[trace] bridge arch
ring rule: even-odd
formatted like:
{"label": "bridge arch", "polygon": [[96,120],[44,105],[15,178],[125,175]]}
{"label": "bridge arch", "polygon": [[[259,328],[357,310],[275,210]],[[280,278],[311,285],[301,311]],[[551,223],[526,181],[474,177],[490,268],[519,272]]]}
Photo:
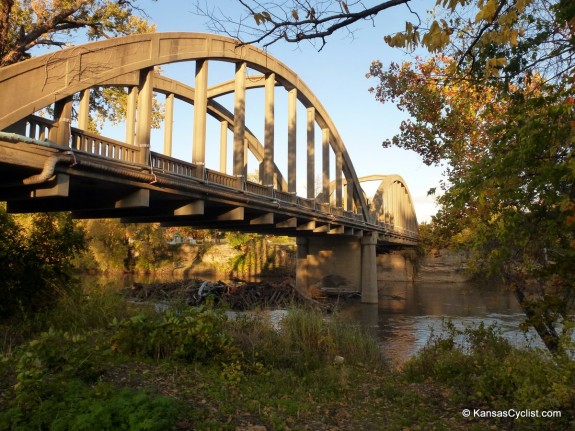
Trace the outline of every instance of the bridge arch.
{"label": "bridge arch", "polygon": [[[361,191],[369,206],[370,210],[370,219],[372,223],[376,223],[389,225],[396,229],[403,230],[411,234],[416,236],[418,231],[418,224],[411,194],[404,179],[400,175],[394,174],[388,175],[374,174],[357,178],[360,184],[367,182],[381,181],[374,195],[370,198],[362,188]],[[330,202],[334,200],[335,181],[330,182]],[[346,193],[347,185],[344,181],[344,194]]]}
{"label": "bridge arch", "polygon": [[388,224],[397,229],[410,233],[416,234],[418,230],[418,224],[412,198],[409,190],[404,179],[399,175],[394,174],[390,175],[371,175],[358,178],[360,183],[368,181],[380,181],[377,191],[369,202],[372,218],[376,223]]}
{"label": "bridge arch", "polygon": [[[210,60],[226,61],[236,63],[235,93],[238,94],[238,84],[245,92],[246,84],[239,82],[237,76],[248,67],[261,73],[272,88],[279,84],[296,97],[299,102],[308,110],[308,126],[317,124],[323,132],[322,147],[331,149],[336,158],[336,176],[338,204],[342,204],[341,187],[343,174],[348,184],[352,184],[346,209],[351,210],[350,202],[367,222],[370,210],[360,188],[357,175],[341,137],[326,110],[303,81],[289,68],[266,52],[249,45],[239,45],[232,39],[220,36],[197,33],[158,33],[129,36],[91,43],[34,58],[2,69],[0,76],[0,128],[0,131],[45,107],[64,100],[77,93],[130,74],[137,78],[142,91],[149,85],[154,66],[183,61],[196,61],[196,83],[206,79],[207,69],[202,67]],[[195,99],[205,107],[208,103],[208,90],[196,85],[196,91],[201,90],[201,97]],[[325,172],[329,172],[329,156],[327,168],[324,160],[322,188],[329,191],[329,173],[327,179]],[[238,134],[242,121],[234,111],[235,120],[234,135]],[[268,170],[272,169],[264,145],[264,151]]]}

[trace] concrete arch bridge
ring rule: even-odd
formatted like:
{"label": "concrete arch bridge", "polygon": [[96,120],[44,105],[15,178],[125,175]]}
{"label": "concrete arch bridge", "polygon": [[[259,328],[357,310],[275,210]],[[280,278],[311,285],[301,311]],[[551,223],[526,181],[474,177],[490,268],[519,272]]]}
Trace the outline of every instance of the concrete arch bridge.
{"label": "concrete arch bridge", "polygon": [[[417,221],[407,186],[399,176],[368,177],[382,182],[375,196],[367,198],[342,139],[324,107],[300,78],[279,60],[252,46],[238,46],[234,40],[214,35],[194,33],[159,33],[123,37],[69,48],[0,69],[0,200],[6,201],[9,213],[71,211],[76,218],[120,218],[127,222],[159,222],[166,226],[189,226],[296,236],[298,240],[297,285],[304,291],[330,273],[340,275],[361,290],[364,302],[377,302],[376,251],[392,247],[416,246],[418,238]],[[121,88],[127,100],[125,110],[125,139],[113,139],[90,130],[94,94],[106,87]],[[259,121],[264,123],[260,136],[249,128],[247,96],[255,88],[264,93]],[[162,150],[153,152],[152,128],[154,100],[164,99]],[[193,114],[188,118],[193,128],[184,139],[175,133],[173,125],[178,108],[193,104]],[[177,63],[187,65],[191,84],[164,77],[162,68]],[[209,70],[220,64],[231,64],[229,76],[212,85]],[[172,150],[186,145],[189,150],[189,160],[174,158]],[[208,132],[215,122],[220,135],[215,139]],[[255,160],[256,174],[248,177],[248,165]],[[298,194],[298,174],[307,191]],[[219,153],[219,161],[207,163],[213,152]],[[281,97],[287,106],[277,107]],[[279,139],[280,128],[286,133]]]}

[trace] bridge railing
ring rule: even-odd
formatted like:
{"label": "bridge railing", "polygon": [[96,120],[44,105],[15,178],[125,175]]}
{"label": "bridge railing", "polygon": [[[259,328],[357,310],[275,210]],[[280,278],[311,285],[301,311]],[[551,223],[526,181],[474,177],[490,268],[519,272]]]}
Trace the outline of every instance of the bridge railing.
{"label": "bridge railing", "polygon": [[[134,146],[79,129],[72,127],[70,129],[70,138],[66,146],[72,149],[120,161],[137,162],[140,149]],[[50,140],[57,126],[53,120],[40,117],[32,114],[22,121],[21,126],[25,136],[40,141],[46,141]]]}
{"label": "bridge railing", "polygon": [[275,198],[280,201],[295,204],[297,204],[297,195],[294,193],[275,190]]}
{"label": "bridge railing", "polygon": [[150,158],[151,168],[154,170],[159,170],[163,172],[188,177],[198,177],[198,166],[193,164],[182,161],[178,159],[154,152],[150,152]]}
{"label": "bridge railing", "polygon": [[121,161],[133,162],[137,162],[140,152],[140,148],[118,141],[100,136],[99,135],[71,127],[71,148],[99,156]]}
{"label": "bridge railing", "polygon": [[214,170],[205,169],[204,176],[204,180],[210,183],[216,184],[228,187],[230,188],[243,189],[243,178],[225,174]]}
{"label": "bridge railing", "polygon": [[49,140],[48,139],[51,131],[54,126],[53,121],[51,120],[36,116],[29,116],[25,121],[25,136],[34,139],[41,141]]}
{"label": "bridge railing", "polygon": [[[306,209],[319,211],[360,222],[364,219],[361,214],[333,207],[328,203],[321,203],[316,200],[299,197],[294,193],[276,190],[270,186],[265,186],[252,181],[248,181],[243,177],[238,177],[226,174],[155,152],[150,152],[150,166],[152,170],[189,178],[195,178],[208,183],[235,189],[261,196],[272,198],[278,201],[293,204]],[[120,161],[133,162],[138,162],[141,148],[72,127],[70,133],[69,148],[87,153]],[[32,115],[25,119],[25,135],[36,140],[47,140],[57,126],[53,120]],[[394,225],[385,225],[391,230],[400,230],[404,233],[411,233]]]}
{"label": "bridge railing", "polygon": [[246,181],[246,191],[252,193],[256,194],[261,196],[274,197],[274,190],[272,186],[265,186],[258,183],[253,182],[249,181]]}

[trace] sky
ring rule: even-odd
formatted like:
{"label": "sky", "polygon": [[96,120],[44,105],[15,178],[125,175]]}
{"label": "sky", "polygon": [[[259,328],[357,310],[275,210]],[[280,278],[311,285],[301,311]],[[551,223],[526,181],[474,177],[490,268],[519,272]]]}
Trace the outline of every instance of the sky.
{"label": "sky", "polygon": [[[336,126],[344,142],[356,171],[359,177],[374,174],[399,174],[404,178],[410,191],[419,223],[427,222],[437,210],[434,197],[427,197],[427,190],[438,186],[443,168],[426,166],[417,154],[396,148],[383,149],[381,143],[399,132],[400,122],[407,117],[392,104],[380,104],[367,90],[378,82],[365,76],[372,61],[378,59],[385,65],[393,61],[398,62],[411,59],[408,55],[400,50],[388,47],[383,40],[384,35],[404,28],[405,19],[412,19],[404,5],[383,12],[372,21],[365,21],[353,27],[353,38],[345,29],[331,36],[321,51],[309,43],[293,44],[282,42],[270,46],[267,51],[296,72],[323,104]],[[193,13],[194,7],[189,0],[143,0],[142,3],[151,22],[155,23],[159,32],[178,31],[209,32],[205,17],[198,16]],[[185,143],[191,135],[190,115],[176,105],[175,131],[173,156],[189,160],[191,151]],[[258,112],[263,106],[263,91],[257,90],[247,100],[247,126],[259,135],[258,130],[263,127],[263,115]],[[284,172],[286,157],[280,156],[282,148],[277,135],[286,134],[277,118],[282,115],[282,107],[287,105],[285,92],[276,91],[276,160],[280,169]],[[176,66],[162,66],[163,74],[184,81],[193,87],[194,63],[183,63]],[[209,84],[233,78],[233,65],[213,65],[209,64]],[[224,0],[210,3],[223,7],[232,16],[238,6],[237,0]],[[305,113],[298,111],[298,137],[305,132]],[[206,157],[208,165],[219,156],[208,149]],[[433,2],[424,0],[417,3],[421,9],[432,8]],[[157,146],[162,140],[159,131],[152,134]],[[368,195],[372,195],[377,184],[365,186]],[[298,156],[298,166],[305,166],[305,154]],[[298,169],[298,184],[305,183],[305,177]],[[221,102],[230,109],[231,100]]]}

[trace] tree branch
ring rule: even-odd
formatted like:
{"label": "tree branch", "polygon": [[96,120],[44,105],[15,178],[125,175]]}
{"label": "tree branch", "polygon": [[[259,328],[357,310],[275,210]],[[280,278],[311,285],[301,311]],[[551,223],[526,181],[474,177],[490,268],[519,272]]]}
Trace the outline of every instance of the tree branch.
{"label": "tree branch", "polygon": [[[245,17],[238,20],[231,19],[219,9],[209,8],[207,4],[203,7],[196,1],[196,14],[208,18],[212,28],[217,30],[237,39],[241,45],[254,44],[260,44],[267,47],[281,40],[297,43],[306,40],[320,40],[322,48],[326,42],[326,38],[342,28],[347,28],[358,21],[371,18],[385,10],[402,4],[406,4],[411,0],[388,0],[371,7],[365,7],[362,2],[358,1],[351,5],[340,1],[315,2],[295,0],[289,5],[287,1],[279,5],[275,4],[269,4],[256,1],[238,0],[249,16],[256,20],[256,27],[245,24]],[[283,10],[284,18],[280,17],[274,10]],[[339,4],[339,12],[328,6]],[[362,9],[357,11],[349,10],[361,4]],[[230,26],[238,29],[232,32]],[[300,18],[300,13],[306,14]]]}

